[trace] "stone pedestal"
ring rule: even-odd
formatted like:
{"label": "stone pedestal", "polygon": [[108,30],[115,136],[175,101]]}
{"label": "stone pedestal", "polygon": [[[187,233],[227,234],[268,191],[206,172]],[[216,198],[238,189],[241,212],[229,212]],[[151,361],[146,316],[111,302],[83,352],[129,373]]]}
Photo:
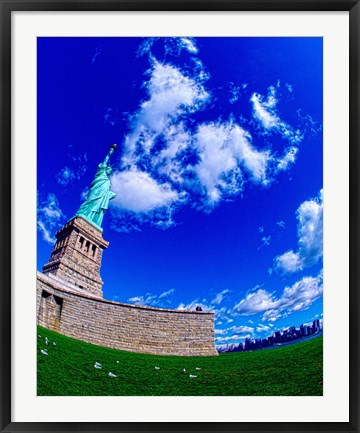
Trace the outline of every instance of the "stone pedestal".
{"label": "stone pedestal", "polygon": [[53,274],[89,293],[98,297],[103,297],[102,288],[103,282],[100,276],[101,263],[103,250],[107,248],[109,243],[103,239],[101,230],[93,225],[82,217],[79,216],[74,218],[64,225],[55,235],[57,240],[49,260],[42,269],[44,274]]}

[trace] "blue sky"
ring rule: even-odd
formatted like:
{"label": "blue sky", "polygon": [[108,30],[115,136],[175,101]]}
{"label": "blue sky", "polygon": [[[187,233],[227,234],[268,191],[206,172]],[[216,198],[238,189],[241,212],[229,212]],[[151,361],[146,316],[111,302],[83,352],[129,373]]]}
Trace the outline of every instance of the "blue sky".
{"label": "blue sky", "polygon": [[103,258],[101,274],[104,281],[104,298],[116,301],[169,308],[192,309],[197,305],[215,312],[216,344],[238,343],[247,338],[264,338],[276,330],[322,318],[322,252],[323,178],[322,155],[322,39],[318,38],[38,38],[38,270],[46,263],[51,252],[56,230],[73,217],[83,200],[97,168],[114,142],[118,147],[111,160],[113,167],[112,190],[117,194],[103,220],[104,238],[111,243]]}

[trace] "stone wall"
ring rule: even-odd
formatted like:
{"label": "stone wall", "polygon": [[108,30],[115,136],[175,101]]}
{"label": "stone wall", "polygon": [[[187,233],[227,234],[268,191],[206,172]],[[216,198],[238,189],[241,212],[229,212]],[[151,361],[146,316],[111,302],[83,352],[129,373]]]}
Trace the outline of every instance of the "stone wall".
{"label": "stone wall", "polygon": [[167,355],[194,356],[213,356],[218,354],[214,344],[214,313],[189,311],[184,311],[144,307],[113,302],[97,298],[80,290],[74,286],[64,283],[58,278],[38,272],[37,279],[37,302],[38,324],[67,336],[80,340],[98,345],[121,350],[143,353]]}

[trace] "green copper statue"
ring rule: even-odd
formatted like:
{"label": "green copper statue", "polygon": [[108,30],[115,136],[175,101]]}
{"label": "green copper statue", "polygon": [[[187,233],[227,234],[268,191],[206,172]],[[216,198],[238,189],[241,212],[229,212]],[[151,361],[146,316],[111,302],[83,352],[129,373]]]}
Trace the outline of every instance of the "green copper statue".
{"label": "green copper statue", "polygon": [[99,164],[95,177],[91,184],[87,199],[80,207],[75,216],[82,216],[89,221],[93,223],[100,228],[102,223],[105,212],[108,208],[109,201],[117,195],[111,191],[111,184],[109,176],[112,172],[112,167],[108,163],[110,157],[116,148],[116,144],[113,144],[110,148],[109,152],[102,163]]}

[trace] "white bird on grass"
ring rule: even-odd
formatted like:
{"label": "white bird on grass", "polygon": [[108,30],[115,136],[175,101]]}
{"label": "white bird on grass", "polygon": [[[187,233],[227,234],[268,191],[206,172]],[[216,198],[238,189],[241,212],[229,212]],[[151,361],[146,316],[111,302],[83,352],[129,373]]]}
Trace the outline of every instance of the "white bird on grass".
{"label": "white bird on grass", "polygon": [[117,377],[117,375],[116,375],[111,372],[109,372],[108,375],[110,377]]}
{"label": "white bird on grass", "polygon": [[100,363],[96,362],[95,361],[94,368],[101,369],[102,369],[102,365]]}
{"label": "white bird on grass", "polygon": [[200,371],[201,369],[202,368],[196,367],[195,370]]}
{"label": "white bird on grass", "polygon": [[160,367],[156,366],[155,367],[156,370],[160,370]]}
{"label": "white bird on grass", "polygon": [[190,374],[189,377],[192,378],[197,378],[197,376],[195,375]]}
{"label": "white bird on grass", "polygon": [[41,350],[41,353],[45,355],[48,355],[47,351],[44,349],[45,350]]}

